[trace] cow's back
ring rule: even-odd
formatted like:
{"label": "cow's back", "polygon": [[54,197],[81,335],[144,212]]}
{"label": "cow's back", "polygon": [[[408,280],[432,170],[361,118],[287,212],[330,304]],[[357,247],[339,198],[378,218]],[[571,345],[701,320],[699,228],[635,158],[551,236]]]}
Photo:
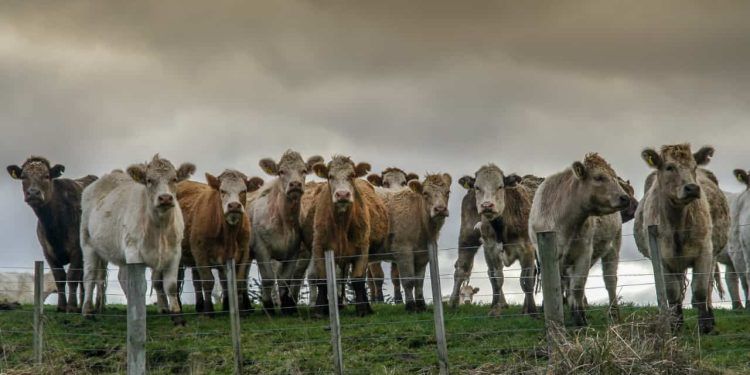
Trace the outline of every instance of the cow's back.
{"label": "cow's back", "polygon": [[712,226],[712,239],[714,255],[718,255],[725,247],[728,241],[728,237],[730,224],[729,208],[727,200],[724,194],[719,188],[716,182],[716,178],[710,171],[700,168],[697,170],[697,181],[705,193],[709,203]]}
{"label": "cow's back", "polygon": [[207,185],[196,181],[184,181],[177,184],[177,192],[176,194],[183,217],[184,223],[184,228],[182,246],[183,263],[190,264],[194,263],[190,251],[190,239],[196,217],[199,213],[195,208],[200,204],[199,202],[211,188]]}
{"label": "cow's back", "polygon": [[384,245],[388,236],[389,230],[389,219],[387,210],[381,198],[376,194],[372,185],[364,179],[354,179],[355,187],[363,201],[369,215],[370,233],[370,238],[371,248],[378,249]]}
{"label": "cow's back", "polygon": [[393,237],[394,243],[405,244],[418,244],[425,236],[425,232],[427,224],[428,216],[423,207],[422,196],[408,189],[398,190],[391,190],[383,189],[376,192],[383,202],[388,214],[389,224],[389,230]]}

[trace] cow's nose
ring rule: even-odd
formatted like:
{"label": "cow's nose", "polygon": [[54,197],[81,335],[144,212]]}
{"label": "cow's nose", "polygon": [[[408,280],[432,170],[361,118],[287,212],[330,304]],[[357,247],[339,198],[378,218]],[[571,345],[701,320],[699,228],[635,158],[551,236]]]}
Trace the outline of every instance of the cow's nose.
{"label": "cow's nose", "polygon": [[465,301],[464,299],[464,304],[469,305],[467,304],[471,304],[471,300],[467,299]]}
{"label": "cow's nose", "polygon": [[628,195],[620,195],[619,198],[619,206],[623,206],[624,207],[629,205],[630,201],[630,199]]}
{"label": "cow's nose", "polygon": [[302,183],[299,181],[290,181],[288,185],[288,190],[302,190]]}
{"label": "cow's nose", "polygon": [[439,205],[441,206],[436,206],[434,207],[434,211],[437,213],[445,213],[447,211],[447,207],[445,206]]}
{"label": "cow's nose", "polygon": [[238,202],[230,202],[228,205],[228,211],[232,212],[241,211],[242,211],[242,205]]}
{"label": "cow's nose", "polygon": [[32,187],[32,188],[27,189],[27,195],[30,197],[37,198],[41,197],[41,190]]}
{"label": "cow's nose", "polygon": [[158,196],[158,201],[159,205],[172,205],[174,204],[174,200],[173,195],[169,194],[163,194]]}
{"label": "cow's nose", "polygon": [[336,199],[340,201],[343,200],[349,200],[351,196],[351,193],[348,191],[336,191],[335,195]]}
{"label": "cow's nose", "polygon": [[696,184],[686,184],[683,189],[686,195],[691,197],[698,196],[700,193],[700,187]]}
{"label": "cow's nose", "polygon": [[482,209],[493,209],[495,206],[495,204],[491,202],[483,202],[481,205]]}

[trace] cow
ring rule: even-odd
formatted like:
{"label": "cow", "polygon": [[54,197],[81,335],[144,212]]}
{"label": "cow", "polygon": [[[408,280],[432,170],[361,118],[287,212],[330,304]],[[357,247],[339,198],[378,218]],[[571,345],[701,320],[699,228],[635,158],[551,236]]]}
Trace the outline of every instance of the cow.
{"label": "cow", "polygon": [[177,278],[184,230],[184,219],[176,197],[177,184],[189,178],[195,171],[195,165],[186,162],[176,169],[171,162],[156,154],[150,162],[130,165],[126,172],[115,170],[99,179],[87,187],[82,194],[81,241],[84,260],[84,282],[85,296],[83,310],[84,316],[93,316],[92,296],[95,279],[99,290],[103,289],[103,278],[100,271],[106,269],[108,261],[119,266],[118,278],[123,289],[127,291],[127,263],[143,263],[152,270],[153,287],[157,294],[157,302],[160,312],[170,314],[175,324],[184,325],[179,299]]}
{"label": "cow", "polygon": [[533,199],[528,224],[532,242],[539,252],[535,233],[546,231],[556,231],[557,257],[560,261],[562,287],[570,307],[575,325],[584,326],[588,324],[585,309],[585,286],[591,265],[598,257],[602,258],[605,281],[610,297],[610,312],[616,314],[616,303],[615,288],[617,277],[616,269],[620,243],[621,219],[619,212],[630,205],[630,198],[621,185],[615,172],[606,160],[596,153],[588,153],[582,161],[577,161],[563,171],[549,176],[539,186]]}
{"label": "cow", "polygon": [[[356,164],[348,157],[337,155],[327,164],[318,163],[313,166],[316,175],[327,180],[326,184],[322,185],[316,196],[315,205],[312,251],[316,277],[321,277],[326,274],[324,263],[324,251],[332,249],[338,266],[344,271],[351,265],[352,287],[355,293],[357,315],[362,316],[372,313],[365,286],[365,276],[370,252],[380,250],[385,244],[389,231],[389,219],[385,206],[371,184],[360,178],[365,176],[370,169],[370,165],[363,162]],[[325,314],[328,306],[327,285],[319,279],[316,282],[318,290],[316,308],[316,315]]]}
{"label": "cow", "polygon": [[[14,308],[24,304],[34,304],[34,275],[30,273],[0,272],[0,310],[4,310]],[[48,272],[43,274],[42,302],[49,296],[57,291],[57,286],[53,274]]]}
{"label": "cow", "polygon": [[[277,162],[267,157],[258,163],[266,174],[276,177],[266,187],[248,196],[246,210],[253,226],[252,253],[257,262],[262,282],[262,301],[265,312],[272,315],[275,311],[271,293],[278,279],[282,314],[293,314],[297,312],[296,303],[300,280],[296,280],[295,273],[298,267],[302,235],[300,227],[300,200],[305,191],[305,178],[312,170],[314,164],[324,162],[321,156],[312,156],[305,162],[298,152],[287,150]],[[272,267],[274,261],[281,262],[280,274],[276,275]],[[306,264],[310,260],[302,261]]]}
{"label": "cow", "polygon": [[[748,285],[750,284],[750,244],[750,181],[749,172],[742,169],[735,169],[733,173],[736,179],[745,186],[745,190],[739,193],[726,193],[730,211],[730,219],[729,240],[725,254],[729,259],[726,270],[726,277],[733,303],[733,308],[743,308],[737,284],[738,279],[742,286],[746,303],[745,308],[750,311],[750,297]],[[719,261],[723,260],[720,254]]]}
{"label": "cow", "polygon": [[[371,174],[367,176],[367,180],[379,191],[382,189],[397,190],[408,189],[407,183],[412,180],[418,180],[419,176],[414,173],[406,173],[402,169],[395,167],[389,167],[382,171],[381,174]],[[384,301],[383,286],[385,274],[380,262],[373,262],[368,267],[368,282],[372,300],[382,302]],[[399,280],[399,271],[396,263],[392,261],[390,270],[392,283],[394,288],[394,303],[398,304],[403,302],[403,296],[401,290],[401,284]]]}
{"label": "cow", "polygon": [[[61,177],[66,168],[60,164],[52,165],[45,157],[31,156],[21,166],[11,165],[6,168],[12,179],[21,180],[25,202],[31,207],[37,217],[37,237],[48,265],[51,269],[56,282],[58,295],[57,312],[80,312],[78,293],[83,296],[82,278],[83,270],[83,259],[80,243],[81,194],[84,188],[96,180],[96,176],[90,175],[74,180]],[[66,282],[68,289],[68,295],[66,299]]]}
{"label": "cow", "polygon": [[719,189],[715,176],[702,167],[709,163],[714,151],[713,147],[704,147],[692,154],[690,144],[662,145],[660,152],[647,148],[640,154],[645,162],[655,170],[646,181],[644,196],[636,212],[634,233],[638,249],[646,258],[651,256],[648,232],[648,226],[658,225],[657,241],[660,249],[669,305],[675,318],[674,325],[678,329],[683,323],[682,304],[687,269],[693,267],[692,287],[692,304],[698,311],[700,332],[705,333],[712,332],[715,322],[710,298],[711,288],[711,276],[715,267],[715,258],[726,245],[729,225],[728,205],[724,196]]}
{"label": "cow", "polygon": [[249,268],[249,248],[251,228],[244,206],[248,192],[257,191],[263,184],[263,180],[257,177],[249,178],[237,170],[225,170],[219,175],[205,174],[207,184],[191,181],[183,181],[177,184],[176,196],[185,222],[184,236],[182,242],[181,269],[191,267],[196,300],[195,307],[197,312],[211,317],[215,314],[211,297],[214,284],[213,267],[218,270],[223,293],[222,307],[224,312],[229,310],[227,282],[225,267],[227,260],[234,259],[236,264],[237,288],[240,310],[246,313],[250,308],[250,303],[245,275],[245,268]]}
{"label": "cow", "polygon": [[449,214],[448,205],[452,178],[448,173],[426,174],[424,181],[410,180],[407,185],[409,189],[393,190],[384,189],[376,192],[385,204],[390,222],[387,246],[380,251],[371,251],[370,258],[375,261],[389,260],[396,263],[404,289],[404,299],[406,311],[411,312],[426,311],[426,305],[423,293],[425,273],[429,260],[428,249],[432,246],[436,248],[441,228]]}
{"label": "cow", "polygon": [[[537,271],[535,253],[528,234],[528,218],[533,192],[532,187],[520,183],[522,178],[514,174],[507,175],[493,163],[479,167],[474,176],[465,176],[459,179],[459,184],[468,190],[462,202],[461,240],[465,241],[466,237],[477,235],[483,247],[493,294],[490,316],[499,316],[507,304],[502,288],[504,279],[502,270],[519,260],[522,269],[520,283],[525,296],[522,310],[523,314],[535,314],[534,288]],[[459,257],[455,265],[454,282],[451,304],[454,308],[459,302],[460,289],[466,279],[470,276],[473,260],[477,247],[467,248],[460,244]]]}
{"label": "cow", "polygon": [[468,279],[462,283],[459,293],[459,303],[466,305],[472,304],[474,295],[475,295],[481,290],[477,287],[472,287],[469,283]]}

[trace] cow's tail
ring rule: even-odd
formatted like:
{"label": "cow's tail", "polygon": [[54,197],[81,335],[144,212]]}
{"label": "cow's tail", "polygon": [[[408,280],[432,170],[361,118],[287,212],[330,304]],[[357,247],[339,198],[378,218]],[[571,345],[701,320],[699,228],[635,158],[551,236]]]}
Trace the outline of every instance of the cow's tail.
{"label": "cow's tail", "polygon": [[541,276],[541,264],[538,253],[535,260],[536,266],[536,283],[535,294],[539,293],[541,290],[542,285]]}
{"label": "cow's tail", "polygon": [[724,290],[721,281],[721,276],[720,269],[718,263],[719,262],[715,262],[715,265],[713,273],[713,277],[717,292],[718,292],[721,300],[725,299],[724,298]]}

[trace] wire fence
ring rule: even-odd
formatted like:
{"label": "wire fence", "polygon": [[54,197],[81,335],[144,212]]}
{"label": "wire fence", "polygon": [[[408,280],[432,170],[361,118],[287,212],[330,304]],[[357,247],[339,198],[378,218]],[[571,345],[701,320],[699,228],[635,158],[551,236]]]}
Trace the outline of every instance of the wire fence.
{"label": "wire fence", "polygon": [[[145,362],[148,373],[234,373],[239,365],[241,373],[404,373],[436,373],[441,371],[440,361],[444,360],[451,372],[484,373],[506,372],[540,374],[553,359],[549,297],[545,292],[535,295],[535,305],[545,304],[535,315],[524,313],[518,304],[526,294],[518,291],[522,269],[517,264],[504,268],[504,286],[515,286],[504,293],[512,305],[500,307],[498,316],[489,314],[491,306],[486,301],[499,295],[488,290],[473,295],[475,303],[449,308],[438,319],[436,306],[452,288],[442,287],[441,293],[423,296],[427,312],[405,313],[403,305],[374,304],[375,315],[357,317],[356,310],[358,303],[353,296],[351,280],[335,280],[336,285],[345,287],[343,308],[338,326],[325,312],[321,318],[319,308],[330,308],[335,304],[319,305],[309,297],[317,286],[302,277],[278,280],[282,283],[299,283],[299,313],[289,316],[269,316],[257,303],[261,295],[261,284],[257,280],[251,281],[249,289],[255,300],[254,309],[235,308],[229,312],[218,307],[214,318],[208,318],[189,304],[183,304],[182,313],[188,321],[186,327],[174,326],[170,314],[161,314],[156,306],[149,305],[145,317]],[[128,350],[129,306],[110,306],[90,319],[75,311],[55,311],[55,306],[45,306],[38,325],[34,321],[37,307],[24,306],[0,311],[0,373],[48,368],[60,373],[120,373],[129,371]],[[690,308],[689,293],[685,300],[684,324],[680,330],[673,330],[669,336],[691,355],[691,365],[733,368],[740,372],[750,370],[750,313],[743,310],[716,309],[716,328],[709,334],[701,333],[697,309]],[[571,331],[580,341],[571,340],[569,344],[585,346],[590,338],[607,336],[611,332],[621,335],[647,329],[653,322],[663,318],[658,306],[636,305],[645,290],[653,295],[657,287],[654,272],[648,272],[652,261],[644,257],[617,261],[638,265],[638,270],[629,269],[617,274],[616,298],[621,326],[611,320],[609,304],[590,303],[585,308],[588,319],[587,328]],[[603,293],[607,286],[591,282],[610,275],[597,269],[587,275],[585,294]],[[439,282],[447,287],[453,280],[454,273],[428,273],[425,284]],[[472,283],[492,284],[498,278],[485,271],[470,271]],[[331,337],[335,330],[340,334],[343,370],[335,365],[336,349]],[[26,293],[31,289],[22,287],[26,280],[5,282],[4,291]],[[715,306],[732,306],[732,298],[713,292],[711,303]],[[36,359],[36,340],[43,340],[42,363],[31,365]],[[569,306],[565,306],[563,323],[571,328],[574,324]],[[125,299],[124,292],[108,289],[107,298]],[[241,315],[241,325],[235,328],[229,321],[232,314]],[[446,358],[441,358],[438,350],[441,340],[446,346]],[[687,279],[713,274],[713,270],[705,273],[689,273]],[[109,285],[120,283],[118,278],[108,276],[104,281]],[[30,273],[34,268],[2,267]],[[402,278],[400,282],[426,279],[422,277]],[[633,347],[634,359],[644,354]],[[635,346],[634,342],[623,339],[624,346]],[[181,290],[183,297],[197,292]],[[438,253],[458,249],[432,249]],[[570,287],[565,293],[575,293],[577,289]],[[442,335],[436,324],[444,326]],[[235,329],[239,342],[232,338]],[[239,355],[233,351],[239,345]]]}

